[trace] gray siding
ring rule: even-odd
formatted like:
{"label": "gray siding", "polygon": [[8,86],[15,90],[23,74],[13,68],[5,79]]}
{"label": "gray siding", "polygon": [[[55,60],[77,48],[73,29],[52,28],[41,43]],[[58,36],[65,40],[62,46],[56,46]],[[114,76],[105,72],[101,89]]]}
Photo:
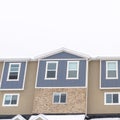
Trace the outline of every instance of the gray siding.
{"label": "gray siding", "polygon": [[46,61],[40,61],[39,64],[38,72],[37,83],[36,87],[85,87],[86,83],[86,60],[81,60],[79,66],[79,79],[70,80],[66,79],[67,65],[67,60],[61,60],[59,61],[58,62],[58,67],[57,80],[45,80],[45,73],[46,65]]}
{"label": "gray siding", "polygon": [[45,57],[45,59],[62,59],[75,58],[81,58],[81,57],[76,55],[65,52],[60,52],[60,53],[52,55],[48,57]]}
{"label": "gray siding", "polygon": [[101,62],[101,88],[102,88],[117,87],[115,88],[120,87],[120,61],[118,61],[118,79],[106,79],[106,62],[107,61],[103,60]]}
{"label": "gray siding", "polygon": [[23,87],[24,79],[26,64],[26,62],[18,62],[16,63],[21,63],[21,67],[20,71],[19,80],[17,81],[7,81],[8,72],[9,66],[10,63],[13,63],[11,62],[5,62],[3,73],[1,85],[1,89],[7,89],[5,90],[10,89],[22,89]]}

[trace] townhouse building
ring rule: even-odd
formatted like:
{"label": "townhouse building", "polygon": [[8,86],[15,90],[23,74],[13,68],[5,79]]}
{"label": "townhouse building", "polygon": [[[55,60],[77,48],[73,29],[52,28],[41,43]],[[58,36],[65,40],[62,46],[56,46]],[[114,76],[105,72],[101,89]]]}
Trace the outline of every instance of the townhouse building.
{"label": "townhouse building", "polygon": [[[119,116],[120,108],[120,58],[114,57],[104,57],[90,58],[89,56],[66,49],[55,51],[42,56],[39,56],[34,59],[1,59],[0,62],[0,119],[10,115],[12,117],[17,115],[18,118],[14,117],[15,120],[22,117],[17,114],[19,114],[24,116],[28,116],[40,114],[84,114],[89,117],[100,116],[110,116],[114,115]],[[38,116],[36,120],[40,117]]]}
{"label": "townhouse building", "polygon": [[93,59],[89,61],[88,79],[88,93],[87,108],[87,112],[88,116],[120,116],[119,114],[120,112],[120,58],[114,57],[99,57],[94,59]]}
{"label": "townhouse building", "polygon": [[20,114],[22,115],[43,114],[84,114],[86,113],[87,91],[87,80],[88,60],[88,56],[81,54],[79,54],[69,50],[59,50],[52,53],[47,53],[49,54],[42,56],[44,57],[38,57],[35,59],[4,59],[0,61],[0,113],[0,117],[3,118],[3,116],[12,116]]}
{"label": "townhouse building", "polygon": [[41,58],[38,57],[38,63],[37,76],[36,80],[35,91],[33,109],[32,113],[55,113],[59,114],[68,113],[86,113],[86,96],[87,78],[88,58],[87,56],[81,54],[77,54],[70,51],[64,50],[59,50],[61,51],[57,51],[44,56]]}
{"label": "townhouse building", "polygon": [[1,76],[0,85],[0,116],[5,115],[9,115],[26,114],[31,114],[32,112],[33,105],[34,93],[35,87],[34,87],[36,76],[37,63],[36,61],[32,61],[29,59],[6,59],[0,61],[0,78]]}

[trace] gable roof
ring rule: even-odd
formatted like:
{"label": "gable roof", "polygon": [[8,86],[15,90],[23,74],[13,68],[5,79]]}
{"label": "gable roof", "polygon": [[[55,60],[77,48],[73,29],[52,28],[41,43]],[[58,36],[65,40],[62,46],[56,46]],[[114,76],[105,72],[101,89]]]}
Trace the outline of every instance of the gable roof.
{"label": "gable roof", "polygon": [[31,116],[29,120],[38,120],[36,119],[45,120],[49,120],[44,116],[46,115],[40,114],[39,115],[35,116],[37,115]]}
{"label": "gable roof", "polygon": [[81,53],[71,50],[65,48],[61,48],[57,50],[55,50],[46,54],[40,55],[35,57],[36,60],[38,60],[46,58],[59,53],[64,52],[75,55],[79,57],[81,57],[85,59],[89,59],[91,57],[85,54]]}
{"label": "gable roof", "polygon": [[11,119],[13,120],[27,120],[25,118],[18,114],[17,116],[16,114],[16,116]]}

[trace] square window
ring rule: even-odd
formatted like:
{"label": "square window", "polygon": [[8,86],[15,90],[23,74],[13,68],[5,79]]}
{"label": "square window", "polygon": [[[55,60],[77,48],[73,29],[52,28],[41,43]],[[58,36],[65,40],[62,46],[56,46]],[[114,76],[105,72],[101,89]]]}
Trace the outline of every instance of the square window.
{"label": "square window", "polygon": [[58,104],[65,104],[66,102],[66,93],[54,93],[53,96],[53,103]]}
{"label": "square window", "polygon": [[67,79],[78,79],[79,73],[79,61],[68,61],[67,64]]}
{"label": "square window", "polygon": [[15,81],[19,79],[20,67],[20,63],[10,63],[9,65],[8,78],[7,80],[10,81]]}
{"label": "square window", "polygon": [[105,93],[105,104],[107,105],[111,105],[120,104],[119,97],[119,93]]}
{"label": "square window", "polygon": [[18,105],[19,95],[20,94],[5,94],[4,97],[3,102],[3,106],[17,106]]}
{"label": "square window", "polygon": [[118,79],[118,62],[116,61],[106,61],[106,79]]}
{"label": "square window", "polygon": [[54,61],[50,61],[46,63],[46,68],[45,79],[57,79],[57,70],[58,62]]}

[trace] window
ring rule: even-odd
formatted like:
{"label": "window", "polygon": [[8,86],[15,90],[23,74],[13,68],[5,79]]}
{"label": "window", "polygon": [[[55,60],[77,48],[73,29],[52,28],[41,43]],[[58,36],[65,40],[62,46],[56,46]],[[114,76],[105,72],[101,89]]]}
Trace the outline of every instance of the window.
{"label": "window", "polygon": [[58,62],[54,61],[50,61],[52,62],[47,62],[46,66],[46,70],[45,79],[57,79],[57,72]]}
{"label": "window", "polygon": [[106,79],[118,79],[118,62],[116,61],[107,61],[106,64]]}
{"label": "window", "polygon": [[11,81],[18,80],[19,79],[20,67],[20,63],[10,63],[9,67],[8,76],[8,80]]}
{"label": "window", "polygon": [[66,102],[66,93],[54,93],[53,96],[53,103],[58,104],[65,104]]}
{"label": "window", "polygon": [[67,66],[67,79],[78,79],[79,65],[79,61],[68,61]]}
{"label": "window", "polygon": [[5,94],[4,97],[3,102],[3,106],[18,106],[19,94]]}
{"label": "window", "polygon": [[120,104],[120,93],[105,93],[105,105],[113,105],[118,104],[116,105]]}

